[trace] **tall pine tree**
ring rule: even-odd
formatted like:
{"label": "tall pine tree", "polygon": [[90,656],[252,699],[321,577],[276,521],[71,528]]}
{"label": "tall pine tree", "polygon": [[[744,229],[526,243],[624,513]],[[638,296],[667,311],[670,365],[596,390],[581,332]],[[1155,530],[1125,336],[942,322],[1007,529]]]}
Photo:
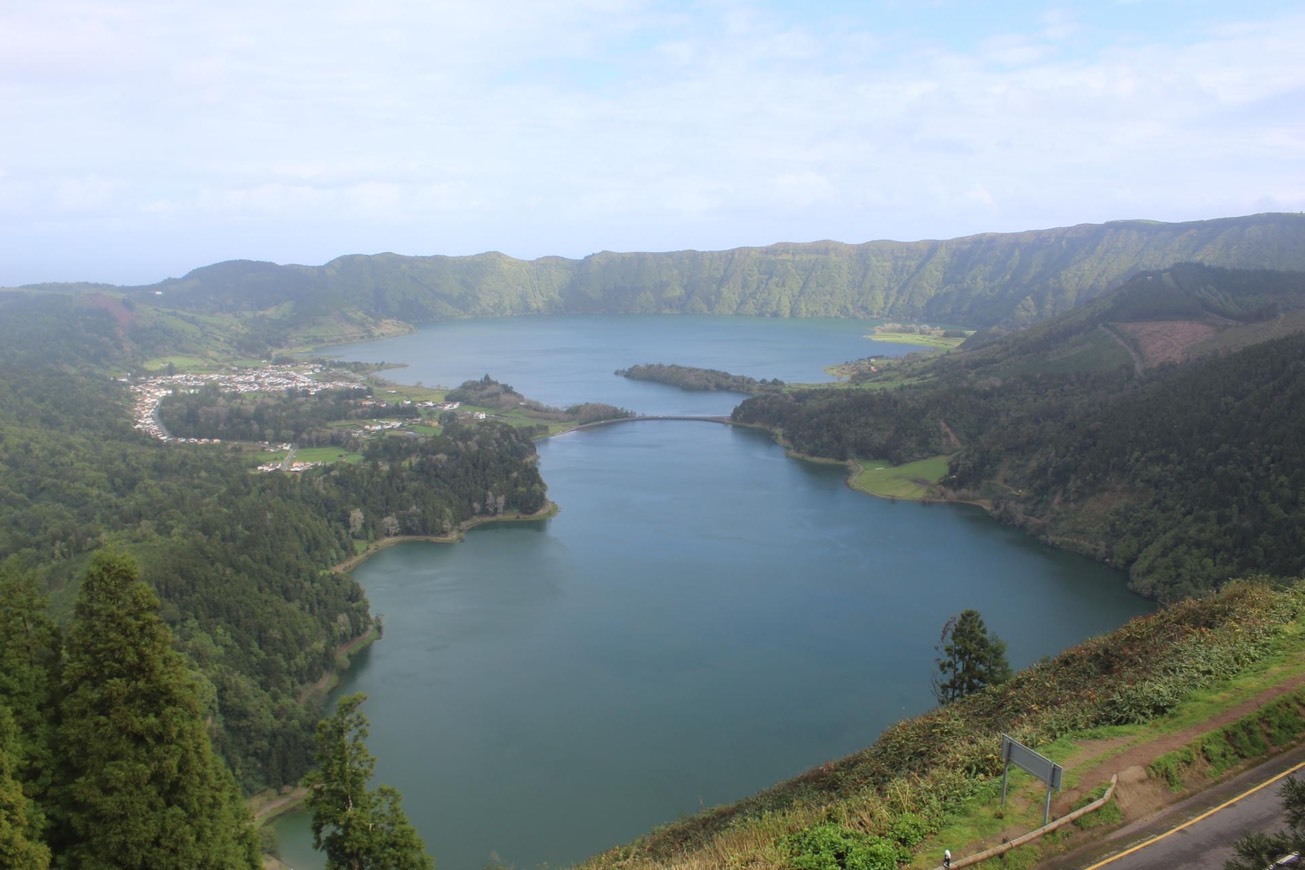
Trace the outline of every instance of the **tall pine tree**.
{"label": "tall pine tree", "polygon": [[943,629],[937,650],[940,654],[937,663],[938,671],[933,681],[934,694],[943,705],[1007,680],[1012,674],[1007,658],[1005,642],[988,630],[979,611],[968,609],[948,620]]}
{"label": "tall pine tree", "polygon": [[[54,691],[57,684],[61,645],[58,630],[45,614],[47,602],[32,574],[18,568],[16,561],[11,559],[0,565],[0,702],[12,715],[16,730],[8,760],[10,775],[21,784],[25,794],[37,808],[49,802],[53,763],[51,742],[54,719]],[[44,827],[43,816],[39,813],[34,822],[38,830]]]}
{"label": "tall pine tree", "polygon": [[13,773],[20,754],[18,746],[18,729],[7,707],[0,702],[0,866],[14,870],[46,870],[50,862],[50,850],[40,839],[41,817],[35,805],[24,795],[22,785]]}
{"label": "tall pine tree", "polygon": [[369,723],[359,709],[366,695],[354,694],[340,699],[335,713],[318,724],[317,768],[304,777],[308,792],[306,803],[313,816],[314,846],[327,852],[327,870],[432,870],[434,863],[426,854],[424,844],[402,810],[399,792],[391,786],[381,786],[372,792],[368,787],[376,761],[365,745]]}
{"label": "tall pine tree", "polygon": [[88,870],[135,868],[190,870],[194,868],[256,868],[261,864],[252,823],[230,772],[213,753],[194,684],[159,613],[159,601],[153,590],[138,578],[138,568],[129,556],[111,551],[96,553],[84,580],[67,640],[56,748],[59,758],[57,865]]}

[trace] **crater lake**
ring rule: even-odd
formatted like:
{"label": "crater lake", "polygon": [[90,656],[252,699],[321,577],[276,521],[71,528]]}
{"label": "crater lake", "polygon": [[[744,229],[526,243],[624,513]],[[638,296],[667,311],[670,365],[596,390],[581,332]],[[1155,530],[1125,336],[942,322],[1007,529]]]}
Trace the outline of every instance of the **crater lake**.
{"label": "crater lake", "polygon": [[[636,421],[577,431],[539,443],[541,471],[560,512],[550,520],[477,527],[459,544],[408,543],[379,552],[354,571],[385,626],[384,639],[359,655],[338,691],[365,693],[378,783],[393,784],[441,870],[476,870],[494,862],[516,868],[565,867],[680,816],[736,799],[870,744],[887,725],[930,708],[938,635],[948,617],[974,607],[1004,640],[1017,669],[1154,608],[1128,591],[1122,574],[1083,558],[1050,548],[968,506],[883,501],[849,490],[844,467],[793,460],[764,432],[704,422]],[[548,405],[601,400],[647,414],[721,415],[743,399],[736,394],[698,393],[616,377],[613,371],[639,363],[677,363],[793,382],[828,381],[824,366],[875,354],[899,355],[916,349],[868,341],[866,322],[736,318],[596,316],[465,321],[437,324],[402,337],[332,349],[343,360],[402,362],[393,380],[450,386],[487,374]],[[277,820],[282,856],[296,870],[323,866],[302,813]]]}

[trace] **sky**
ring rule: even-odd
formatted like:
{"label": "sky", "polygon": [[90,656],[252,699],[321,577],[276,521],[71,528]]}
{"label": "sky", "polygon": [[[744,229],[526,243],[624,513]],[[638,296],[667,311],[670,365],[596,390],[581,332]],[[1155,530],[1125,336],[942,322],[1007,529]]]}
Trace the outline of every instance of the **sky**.
{"label": "sky", "polygon": [[1297,0],[1094,0],[1080,3],[1002,0],[299,0],[0,0],[0,287],[56,280],[148,284],[230,258],[316,265],[346,254],[465,255],[494,250],[525,259],[616,251],[716,250],[784,242],[945,238],[1138,218],[1182,221],[1305,208],[1305,9]]}

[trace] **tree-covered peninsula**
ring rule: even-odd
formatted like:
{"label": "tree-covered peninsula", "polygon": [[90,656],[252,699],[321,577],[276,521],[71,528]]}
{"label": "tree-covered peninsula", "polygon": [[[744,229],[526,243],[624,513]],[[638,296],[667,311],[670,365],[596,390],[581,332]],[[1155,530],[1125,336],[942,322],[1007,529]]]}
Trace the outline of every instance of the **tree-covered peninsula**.
{"label": "tree-covered peninsula", "polygon": [[749,394],[769,389],[777,389],[785,385],[778,379],[759,379],[712,369],[671,364],[639,364],[614,372],[619,376],[634,380],[642,380],[670,385],[689,391],[726,391]]}

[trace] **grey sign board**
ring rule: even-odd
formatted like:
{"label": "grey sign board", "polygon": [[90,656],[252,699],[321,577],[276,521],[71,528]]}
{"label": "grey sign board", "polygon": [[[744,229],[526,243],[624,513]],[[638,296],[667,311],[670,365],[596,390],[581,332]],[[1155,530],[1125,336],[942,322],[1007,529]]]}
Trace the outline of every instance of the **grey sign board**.
{"label": "grey sign board", "polygon": [[1029,773],[1045,783],[1052,789],[1060,790],[1063,771],[1062,767],[1003,733],[1001,747],[1002,761],[1007,764],[1013,764]]}

